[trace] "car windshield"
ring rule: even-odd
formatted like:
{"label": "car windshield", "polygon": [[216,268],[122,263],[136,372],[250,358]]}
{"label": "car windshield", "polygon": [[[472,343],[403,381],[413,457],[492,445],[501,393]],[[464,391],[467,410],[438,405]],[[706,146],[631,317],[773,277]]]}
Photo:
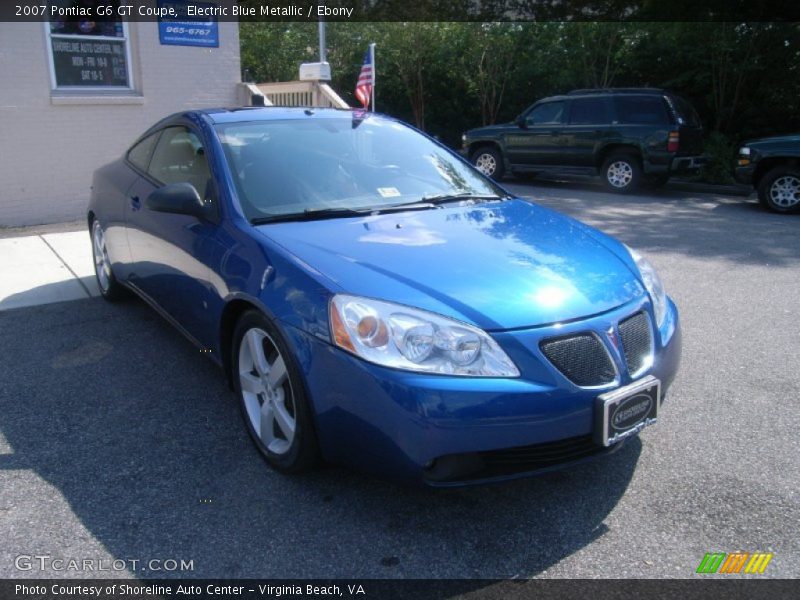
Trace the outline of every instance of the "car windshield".
{"label": "car windshield", "polygon": [[348,114],[344,116],[230,123],[216,126],[232,174],[243,211],[249,220],[266,220],[294,215],[333,214],[340,212],[379,210],[448,199],[453,196],[468,198],[496,198],[506,194],[448,151],[406,125],[385,118]]}

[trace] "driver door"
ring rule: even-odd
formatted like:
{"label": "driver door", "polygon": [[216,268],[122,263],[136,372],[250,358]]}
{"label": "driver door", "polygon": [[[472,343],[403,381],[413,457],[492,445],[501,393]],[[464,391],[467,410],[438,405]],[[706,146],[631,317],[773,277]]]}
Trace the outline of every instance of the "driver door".
{"label": "driver door", "polygon": [[516,166],[531,167],[537,165],[549,165],[560,164],[562,146],[561,141],[565,124],[566,101],[556,100],[535,105],[524,117],[517,130],[508,134],[505,141],[508,156],[511,163]]}
{"label": "driver door", "polygon": [[195,342],[204,347],[211,347],[208,307],[211,299],[210,272],[209,265],[213,235],[217,227],[216,223],[192,216],[153,211],[147,207],[147,197],[155,190],[163,185],[182,182],[190,182],[207,201],[211,201],[214,188],[202,138],[190,126],[179,125],[163,128],[150,160],[146,176],[141,176],[128,191],[126,227],[132,262],[129,281],[153,303],[171,317]]}

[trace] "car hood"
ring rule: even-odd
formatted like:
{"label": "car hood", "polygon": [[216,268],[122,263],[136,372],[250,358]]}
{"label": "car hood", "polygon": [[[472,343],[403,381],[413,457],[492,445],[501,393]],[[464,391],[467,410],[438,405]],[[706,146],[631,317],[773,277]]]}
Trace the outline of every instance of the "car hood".
{"label": "car hood", "polygon": [[792,144],[796,145],[800,145],[800,134],[794,134],[790,135],[776,136],[751,140],[741,145],[746,146],[768,147],[774,145],[788,145]]}
{"label": "car hood", "polygon": [[469,138],[492,137],[504,131],[511,129],[516,129],[519,127],[514,123],[509,123],[497,124],[471,129],[464,134]]}
{"label": "car hood", "polygon": [[558,213],[519,199],[474,205],[463,203],[434,209],[360,217],[261,225],[257,229],[297,258],[300,265],[318,275],[326,277],[330,289],[410,305],[469,322],[488,330],[523,328],[575,319],[608,311],[645,293],[636,275],[603,239],[603,234]]}

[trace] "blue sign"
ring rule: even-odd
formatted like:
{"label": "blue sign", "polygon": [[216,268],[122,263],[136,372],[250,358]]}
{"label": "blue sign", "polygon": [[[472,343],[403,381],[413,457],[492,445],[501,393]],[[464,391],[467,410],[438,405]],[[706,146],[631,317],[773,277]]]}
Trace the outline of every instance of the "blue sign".
{"label": "blue sign", "polygon": [[206,20],[198,20],[198,17],[190,17],[188,8],[191,4],[194,13],[213,15],[216,11],[217,5],[213,3],[178,0],[159,0],[158,4],[159,8],[172,9],[171,13],[176,16],[169,16],[159,17],[159,37],[161,45],[172,45],[210,47],[219,47],[219,40],[218,21],[216,16],[202,17]]}

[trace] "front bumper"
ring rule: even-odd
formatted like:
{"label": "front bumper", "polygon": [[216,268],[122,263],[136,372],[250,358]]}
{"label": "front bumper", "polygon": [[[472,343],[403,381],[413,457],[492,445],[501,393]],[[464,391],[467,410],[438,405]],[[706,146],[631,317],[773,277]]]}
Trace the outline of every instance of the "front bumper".
{"label": "front bumper", "polygon": [[750,164],[743,166],[736,165],[734,169],[734,178],[736,182],[746,185],[752,185],[753,183],[755,169],[755,165],[752,161]]}
{"label": "front bumper", "polygon": [[[594,423],[594,400],[600,394],[633,381],[617,352],[619,378],[613,385],[597,389],[580,388],[570,382],[542,356],[538,342],[549,337],[587,331],[602,333],[639,310],[647,310],[652,317],[649,300],[641,299],[602,315],[556,327],[544,327],[491,334],[520,368],[521,376],[514,379],[454,377],[413,373],[372,365],[299,330],[287,327],[287,336],[299,358],[315,415],[318,440],[324,459],[397,480],[434,486],[448,486],[520,477],[546,471],[615,450],[619,445],[606,449],[591,442]],[[654,337],[654,364],[636,379],[650,373],[662,381],[662,398],[676,374],[680,358],[680,329],[676,307],[670,300],[667,320]],[[502,468],[485,469],[486,459]],[[543,452],[553,460],[542,461]]]}

